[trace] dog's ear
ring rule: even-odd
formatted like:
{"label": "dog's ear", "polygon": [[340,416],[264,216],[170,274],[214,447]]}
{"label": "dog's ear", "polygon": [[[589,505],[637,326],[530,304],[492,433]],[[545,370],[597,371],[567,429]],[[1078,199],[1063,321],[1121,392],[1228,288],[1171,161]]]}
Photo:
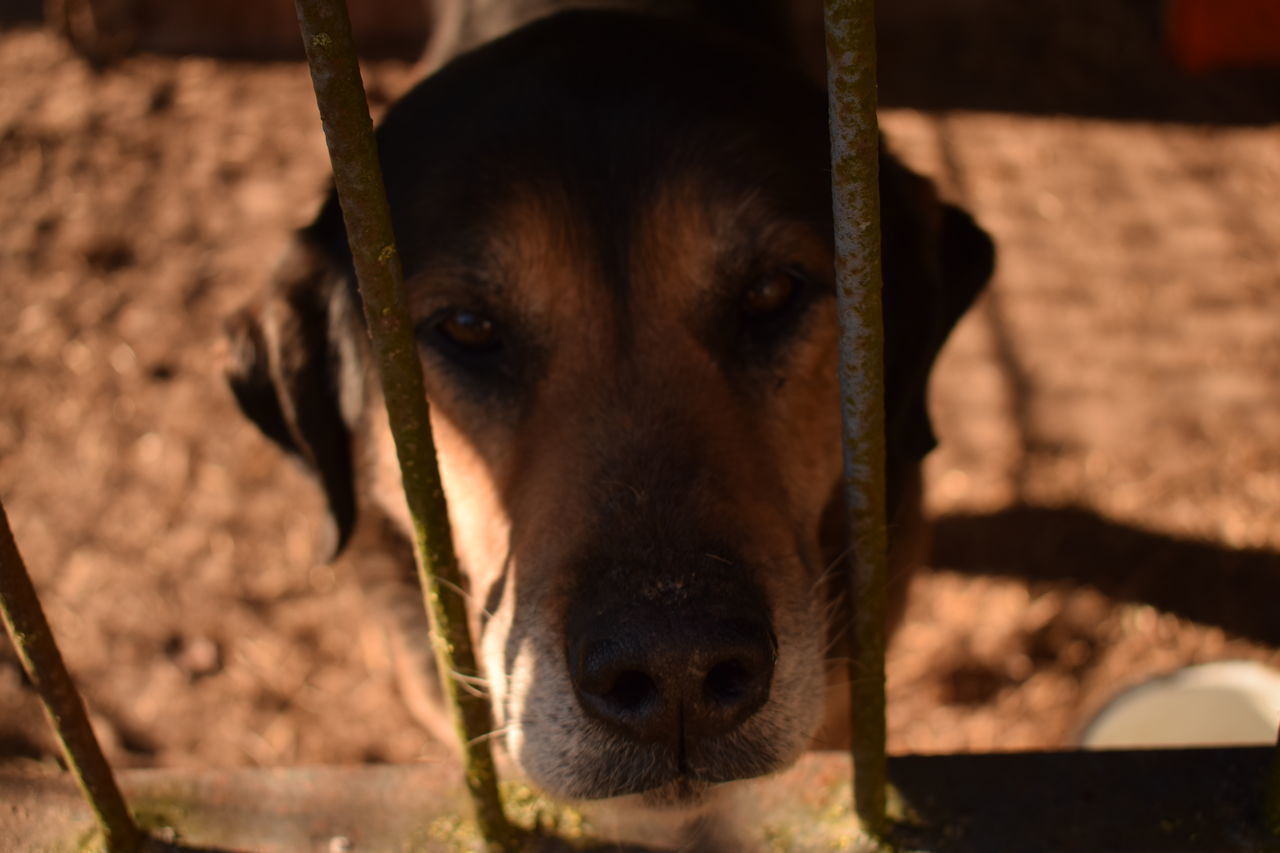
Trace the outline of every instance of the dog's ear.
{"label": "dog's ear", "polygon": [[900,463],[921,460],[936,443],[927,410],[927,383],[934,361],[952,329],[984,287],[994,270],[995,252],[991,239],[963,209],[941,202],[931,182],[912,172],[882,149],[880,187],[881,193],[886,363],[886,423],[888,450],[891,460]]}
{"label": "dog's ear", "polygon": [[340,552],[351,536],[357,515],[353,463],[353,436],[363,403],[364,385],[361,332],[346,279],[316,246],[300,235],[279,266],[267,299],[242,310],[228,321],[229,357],[226,372],[230,387],[242,410],[265,434],[316,474],[326,494],[332,525],[332,556]]}

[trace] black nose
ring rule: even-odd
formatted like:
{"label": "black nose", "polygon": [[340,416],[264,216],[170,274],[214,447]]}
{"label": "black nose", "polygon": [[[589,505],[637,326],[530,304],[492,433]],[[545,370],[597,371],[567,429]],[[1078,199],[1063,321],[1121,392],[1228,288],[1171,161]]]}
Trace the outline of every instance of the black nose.
{"label": "black nose", "polygon": [[647,619],[631,613],[621,618],[597,620],[592,628],[570,641],[569,651],[571,675],[580,705],[590,716],[641,742],[674,743],[682,739],[700,739],[732,731],[759,709],[769,697],[777,642],[767,624],[757,620],[739,619],[699,622],[693,618],[673,619],[670,614],[653,614]]}

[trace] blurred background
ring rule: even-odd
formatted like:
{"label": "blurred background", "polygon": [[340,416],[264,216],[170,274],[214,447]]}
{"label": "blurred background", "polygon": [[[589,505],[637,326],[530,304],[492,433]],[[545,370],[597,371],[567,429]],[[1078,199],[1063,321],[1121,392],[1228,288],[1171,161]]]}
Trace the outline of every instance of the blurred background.
{"label": "blurred background", "polygon": [[[928,461],[928,508],[937,521],[932,556],[890,652],[890,748],[896,752],[1047,748],[1073,745],[1087,721],[1122,689],[1190,664],[1236,659],[1280,666],[1280,26],[1269,0],[901,0],[884,4],[880,21],[882,122],[893,148],[994,233],[1000,264],[993,286],[956,332],[934,376],[933,405],[941,446]],[[0,491],[56,632],[112,759],[123,766],[273,765],[413,760],[438,750],[402,709],[377,609],[361,585],[368,554],[324,562],[321,499],[311,482],[238,415],[219,371],[222,320],[260,288],[293,229],[308,222],[323,195],[328,164],[289,0],[5,0],[0,14]],[[375,112],[412,84],[438,11],[423,0],[350,0]],[[6,640],[0,641],[0,755],[50,756],[52,740]],[[797,21],[813,30],[813,9],[797,9]]]}

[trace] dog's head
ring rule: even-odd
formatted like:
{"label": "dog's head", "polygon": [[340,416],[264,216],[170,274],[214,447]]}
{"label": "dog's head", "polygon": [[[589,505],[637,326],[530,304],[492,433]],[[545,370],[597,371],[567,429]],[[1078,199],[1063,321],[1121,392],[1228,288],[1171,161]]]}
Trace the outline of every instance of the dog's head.
{"label": "dog's head", "polygon": [[[571,13],[545,20],[452,62],[393,107],[379,130],[380,148],[426,380],[441,470],[499,728],[510,754],[539,785],[561,797],[598,798],[643,792],[651,802],[691,802],[715,783],[761,775],[791,763],[810,742],[824,703],[825,560],[820,531],[838,493],[841,461],[825,94],[747,43],[669,21],[605,13]],[[361,363],[361,331],[339,208],[332,199],[300,241],[269,305],[240,318],[233,387],[251,417],[320,472],[342,538],[354,520],[353,436],[363,436],[368,488],[402,516],[394,454]],[[990,273],[991,244],[963,213],[938,203],[929,184],[886,157],[883,168],[890,472],[916,463],[933,442],[923,404],[927,373],[947,332]]]}

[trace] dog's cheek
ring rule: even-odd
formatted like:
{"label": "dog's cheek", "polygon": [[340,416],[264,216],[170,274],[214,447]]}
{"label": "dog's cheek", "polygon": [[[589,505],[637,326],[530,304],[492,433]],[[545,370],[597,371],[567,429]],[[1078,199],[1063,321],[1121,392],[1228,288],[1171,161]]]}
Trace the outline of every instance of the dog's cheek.
{"label": "dog's cheek", "polygon": [[785,381],[769,395],[764,426],[766,438],[779,465],[781,477],[793,518],[806,530],[807,536],[815,541],[823,512],[842,471],[840,404],[838,376],[838,333],[833,304],[822,305],[809,335],[795,346],[788,361]]}
{"label": "dog's cheek", "polygon": [[[483,455],[480,445],[437,405],[431,411],[432,436],[435,444],[442,485],[446,497],[455,550],[467,585],[472,593],[469,609],[474,627],[485,604],[485,597],[501,571],[507,548],[510,525],[495,482],[503,461],[500,454]],[[380,396],[368,406],[371,420],[365,452],[370,477],[369,490],[372,498],[407,537],[413,539],[413,526],[408,512],[397,454]]]}
{"label": "dog's cheek", "polygon": [[837,373],[838,330],[832,305],[822,305],[808,335],[795,346],[790,356],[786,381],[769,396],[764,419],[764,435],[777,462],[793,525],[800,536],[798,560],[788,561],[764,578],[774,609],[773,617],[780,646],[774,686],[777,703],[766,709],[767,722],[780,734],[773,742],[784,764],[793,761],[809,744],[820,721],[825,682],[823,655],[826,639],[826,585],[818,581],[825,566],[820,539],[822,518],[842,471],[839,385]]}
{"label": "dog's cheek", "polygon": [[442,485],[447,502],[455,549],[471,594],[471,611],[473,619],[477,619],[485,606],[485,599],[501,575],[508,548],[510,525],[506,509],[501,501],[497,484],[503,460],[484,453],[472,433],[463,429],[438,406],[431,411],[432,432],[435,442]]}
{"label": "dog's cheek", "polygon": [[366,443],[364,453],[369,478],[368,489],[371,498],[402,533],[412,542],[413,530],[404,494],[401,474],[394,443],[380,390],[370,394],[371,400],[366,407],[368,422]]}

